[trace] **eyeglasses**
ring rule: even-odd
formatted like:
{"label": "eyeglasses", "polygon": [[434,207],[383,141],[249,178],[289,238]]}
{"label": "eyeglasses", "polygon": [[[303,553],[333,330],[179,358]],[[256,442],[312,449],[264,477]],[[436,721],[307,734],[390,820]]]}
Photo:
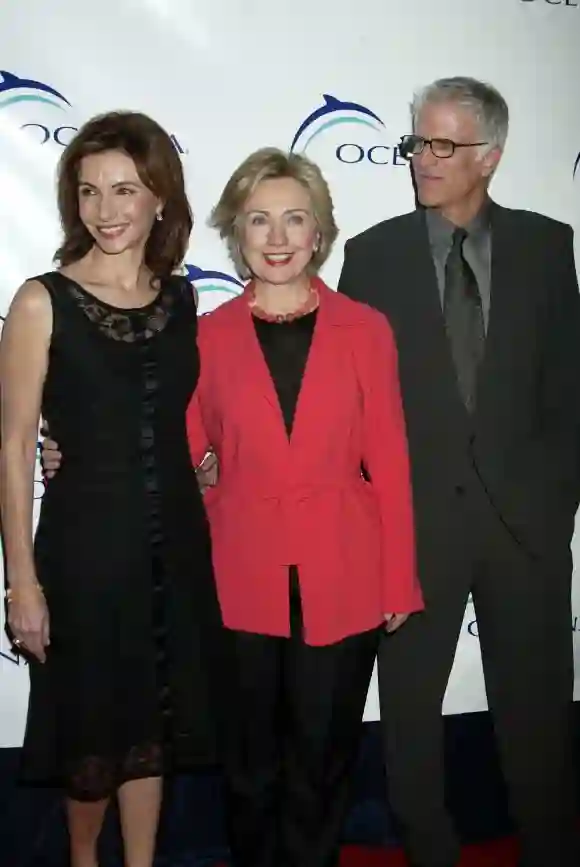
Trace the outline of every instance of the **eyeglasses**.
{"label": "eyeglasses", "polygon": [[430,147],[432,152],[435,157],[444,159],[452,157],[457,148],[475,147],[488,144],[487,142],[457,143],[449,139],[443,138],[436,138],[428,139],[417,135],[409,134],[401,137],[400,141],[399,150],[404,159],[409,159],[422,153],[426,144]]}

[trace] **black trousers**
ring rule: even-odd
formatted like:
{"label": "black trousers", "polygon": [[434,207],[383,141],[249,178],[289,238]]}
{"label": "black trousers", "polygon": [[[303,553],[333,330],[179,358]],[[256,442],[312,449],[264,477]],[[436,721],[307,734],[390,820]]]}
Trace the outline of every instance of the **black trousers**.
{"label": "black trousers", "polygon": [[458,862],[459,843],[445,806],[442,703],[453,661],[468,594],[472,592],[482,653],[488,702],[492,711],[503,771],[508,787],[512,816],[521,833],[522,863],[529,867],[569,867],[580,862],[574,831],[575,809],[572,721],[573,667],[571,597],[571,564],[564,551],[561,561],[536,561],[512,536],[492,507],[474,470],[464,489],[459,489],[445,528],[445,518],[433,514],[431,528],[425,527],[422,539],[429,558],[425,568],[426,611],[410,619],[397,633],[382,638],[379,650],[379,684],[391,803],[401,822],[410,862],[421,867],[450,867]]}
{"label": "black trousers", "polygon": [[300,600],[296,570],[291,568],[291,637],[287,639],[227,630],[230,707],[225,746],[225,776],[229,839],[233,867],[335,867],[338,863],[339,838],[347,802],[350,771],[357,752],[366,697],[377,649],[378,629],[351,637],[329,646],[309,646],[303,642]]}

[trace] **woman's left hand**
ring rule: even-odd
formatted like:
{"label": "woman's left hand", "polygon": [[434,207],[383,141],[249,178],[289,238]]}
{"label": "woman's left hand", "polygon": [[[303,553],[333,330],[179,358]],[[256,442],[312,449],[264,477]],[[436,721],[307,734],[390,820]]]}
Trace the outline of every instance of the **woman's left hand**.
{"label": "woman's left hand", "polygon": [[399,627],[405,623],[409,616],[408,613],[401,614],[393,613],[387,613],[383,614],[386,627],[386,631],[389,633],[395,632]]}

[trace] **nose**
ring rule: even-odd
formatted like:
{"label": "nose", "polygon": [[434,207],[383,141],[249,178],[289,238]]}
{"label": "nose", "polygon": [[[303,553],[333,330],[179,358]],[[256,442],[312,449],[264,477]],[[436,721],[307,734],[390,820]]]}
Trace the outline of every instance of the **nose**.
{"label": "nose", "polygon": [[282,221],[274,221],[270,224],[268,236],[268,243],[274,246],[283,246],[286,242],[287,238],[286,227]]}
{"label": "nose", "polygon": [[428,143],[425,143],[423,150],[420,154],[413,158],[418,167],[425,168],[431,168],[438,164],[438,158],[433,153],[431,147]]}
{"label": "nose", "polygon": [[102,195],[99,197],[98,208],[98,215],[100,220],[105,223],[112,221],[115,215],[115,208],[113,198],[107,195]]}

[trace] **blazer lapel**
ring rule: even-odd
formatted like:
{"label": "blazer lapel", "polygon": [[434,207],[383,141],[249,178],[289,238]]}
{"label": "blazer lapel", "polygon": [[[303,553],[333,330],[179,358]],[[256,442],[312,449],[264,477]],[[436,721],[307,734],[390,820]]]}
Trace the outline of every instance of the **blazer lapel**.
{"label": "blazer lapel", "polygon": [[316,286],[320,300],[314,332],[303,376],[295,413],[292,433],[290,441],[294,449],[300,449],[302,444],[308,444],[317,432],[328,427],[328,422],[324,420],[327,413],[325,396],[336,380],[337,326],[344,324],[343,319],[334,308],[333,290],[329,289],[322,281],[317,279]]}
{"label": "blazer lapel", "polygon": [[246,292],[238,298],[230,303],[238,305],[235,311],[236,327],[232,332],[239,334],[240,347],[239,351],[240,365],[235,374],[250,378],[253,387],[244,392],[248,397],[255,394],[261,405],[255,417],[264,418],[271,435],[279,439],[283,446],[287,447],[288,441],[282,413],[275,387],[254,326],[251,313],[248,306]]}
{"label": "blazer lapel", "polygon": [[320,296],[320,304],[295,410],[291,436],[288,436],[276,389],[257,335],[247,303],[247,297],[243,296],[231,303],[240,304],[235,316],[239,318],[237,324],[241,336],[240,357],[246,359],[245,375],[251,378],[261,402],[267,405],[266,417],[271,428],[271,434],[276,437],[285,448],[298,448],[305,438],[307,444],[324,423],[325,403],[321,398],[329,384],[333,382],[335,344],[333,338],[337,315],[333,312],[332,291],[316,278],[316,287]]}

